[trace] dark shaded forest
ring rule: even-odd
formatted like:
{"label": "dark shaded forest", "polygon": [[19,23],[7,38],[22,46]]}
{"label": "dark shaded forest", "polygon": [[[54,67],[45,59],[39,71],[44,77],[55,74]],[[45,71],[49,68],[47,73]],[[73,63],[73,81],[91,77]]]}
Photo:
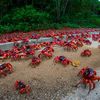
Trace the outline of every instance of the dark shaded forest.
{"label": "dark shaded forest", "polygon": [[100,1],[96,0],[0,0],[0,33],[12,32],[17,31],[25,31],[25,32],[33,30],[42,29],[46,29],[53,28],[58,29],[64,27],[69,27],[76,28],[85,27],[96,28],[100,27]]}

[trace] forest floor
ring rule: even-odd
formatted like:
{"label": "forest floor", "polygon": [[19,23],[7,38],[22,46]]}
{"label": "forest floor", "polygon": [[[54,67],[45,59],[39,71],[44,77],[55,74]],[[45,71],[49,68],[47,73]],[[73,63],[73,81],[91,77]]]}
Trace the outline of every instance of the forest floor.
{"label": "forest floor", "polygon": [[[58,46],[54,48],[55,50],[55,51],[52,58],[50,59],[43,59],[42,63],[38,66],[35,68],[31,68],[33,67],[29,65],[31,61],[31,59],[27,60],[14,61],[8,60],[3,61],[5,62],[0,62],[0,63],[9,62],[13,65],[14,69],[14,72],[11,74],[7,75],[7,77],[0,77],[0,100],[62,100],[72,100],[72,99],[64,99],[65,96],[69,95],[69,93],[73,93],[74,94],[77,88],[73,86],[76,85],[79,80],[79,78],[77,75],[77,74],[81,68],[85,66],[89,66],[95,69],[100,70],[100,49],[86,46],[81,47],[78,51],[74,52],[72,52],[64,51],[62,47],[58,47]],[[74,67],[71,65],[69,65],[65,67],[63,65],[59,64],[54,64],[53,62],[53,58],[56,56],[61,56],[59,55],[63,55],[68,58],[72,60],[80,60],[81,63],[80,67]],[[30,94],[29,95],[25,94],[22,95],[18,93],[19,92],[14,89],[14,84],[16,80],[22,80],[30,86],[32,90]],[[88,57],[81,57],[80,54],[84,49],[86,49],[89,48],[92,52],[92,56]],[[77,100],[86,100],[84,99],[76,99]],[[37,51],[36,56],[38,53]],[[76,100],[74,99],[73,100]]]}

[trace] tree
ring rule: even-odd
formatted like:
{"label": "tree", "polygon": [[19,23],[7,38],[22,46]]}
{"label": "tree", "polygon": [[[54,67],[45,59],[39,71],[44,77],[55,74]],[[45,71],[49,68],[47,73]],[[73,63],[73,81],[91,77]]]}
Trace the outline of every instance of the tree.
{"label": "tree", "polygon": [[67,6],[69,1],[70,0],[53,0],[54,6],[55,11],[56,21],[60,21],[61,17],[65,15]]}

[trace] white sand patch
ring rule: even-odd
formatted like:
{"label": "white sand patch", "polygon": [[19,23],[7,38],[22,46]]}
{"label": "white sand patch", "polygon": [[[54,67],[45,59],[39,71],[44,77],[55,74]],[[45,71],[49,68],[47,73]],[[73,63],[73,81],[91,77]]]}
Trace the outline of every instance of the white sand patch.
{"label": "white sand patch", "polygon": [[99,44],[100,46],[100,43],[97,41],[93,41],[92,38],[87,38],[93,43],[87,47],[92,47],[97,48],[98,46]]}

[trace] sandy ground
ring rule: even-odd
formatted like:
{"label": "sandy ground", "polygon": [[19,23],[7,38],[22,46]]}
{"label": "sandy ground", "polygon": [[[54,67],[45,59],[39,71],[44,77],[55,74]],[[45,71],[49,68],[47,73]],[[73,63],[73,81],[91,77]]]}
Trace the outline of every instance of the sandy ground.
{"label": "sandy ground", "polygon": [[[62,50],[64,49],[60,47],[56,47],[55,50],[55,52],[52,59],[44,59],[42,63],[38,66],[36,68],[32,68],[29,64],[31,61],[32,60],[27,60],[15,61],[11,62],[10,60],[6,60],[5,62],[9,62],[13,65],[14,69],[14,72],[6,77],[0,77],[0,100],[61,100],[62,98],[70,93],[74,93],[75,87],[73,87],[77,82],[79,79],[77,76],[78,71],[83,67],[85,66],[89,66],[98,70],[100,69],[100,49],[96,48],[90,48],[92,52],[92,56],[90,57],[81,57],[80,54],[83,50],[88,48],[90,47],[85,46],[81,48],[76,52],[69,52]],[[53,60],[54,57],[57,56],[61,56],[59,55],[63,55],[72,60],[80,60],[81,64],[79,68],[78,66],[77,68],[70,65],[69,65],[66,67],[62,66],[64,65],[58,64],[54,65]],[[24,81],[31,86],[32,90],[29,96],[25,94],[21,95],[15,90],[13,85],[14,85],[15,80],[22,80]],[[4,63],[2,62],[0,62],[0,63]],[[66,98],[65,100],[67,100]],[[77,98],[76,100],[78,100]]]}

